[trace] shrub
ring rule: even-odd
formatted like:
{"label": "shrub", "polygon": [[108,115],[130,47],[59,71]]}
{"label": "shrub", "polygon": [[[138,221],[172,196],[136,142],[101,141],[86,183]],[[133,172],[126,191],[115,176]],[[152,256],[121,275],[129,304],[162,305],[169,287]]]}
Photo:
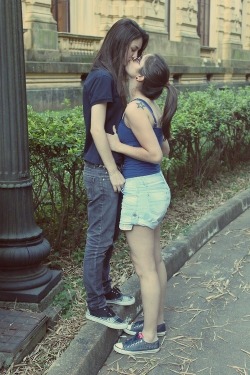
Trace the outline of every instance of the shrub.
{"label": "shrub", "polygon": [[208,90],[201,92],[190,92],[180,93],[178,101],[178,109],[172,121],[172,138],[170,142],[171,147],[170,162],[168,165],[168,179],[173,188],[178,187],[182,187],[186,184],[196,186],[200,189],[207,180],[213,179],[222,167],[233,169],[239,161],[249,160],[250,156],[250,138],[249,134],[250,122],[250,112],[249,108],[250,96],[250,88],[233,89],[219,90],[211,85]]}
{"label": "shrub", "polygon": [[28,107],[29,144],[31,159],[31,173],[34,180],[33,186],[34,196],[34,206],[37,219],[42,225],[52,244],[55,249],[59,249],[65,237],[71,237],[71,247],[77,244],[79,237],[83,237],[83,226],[86,221],[86,199],[82,182],[82,172],[83,162],[81,157],[85,135],[83,122],[82,111],[80,107],[70,110],[58,112],[51,111],[43,113],[37,113],[30,107]]}
{"label": "shrub", "polygon": [[[179,93],[178,108],[172,122],[172,138],[170,142],[171,149],[170,158],[162,160],[162,168],[173,193],[187,185],[200,189],[209,180],[213,180],[221,168],[234,169],[238,162],[250,160],[250,87],[238,89],[231,89],[219,90],[211,86],[205,91]],[[83,123],[82,108],[78,107],[57,112],[50,111],[43,113],[36,113],[32,108],[28,107],[29,140],[31,160],[31,174],[34,180],[33,186],[35,211],[37,220],[44,230],[46,236],[55,250],[59,250],[62,246],[70,251],[76,248],[83,247],[87,226],[86,207],[87,203],[82,180],[82,170],[83,166],[82,153],[85,136],[85,128]],[[159,105],[163,106],[164,98],[160,98]]]}

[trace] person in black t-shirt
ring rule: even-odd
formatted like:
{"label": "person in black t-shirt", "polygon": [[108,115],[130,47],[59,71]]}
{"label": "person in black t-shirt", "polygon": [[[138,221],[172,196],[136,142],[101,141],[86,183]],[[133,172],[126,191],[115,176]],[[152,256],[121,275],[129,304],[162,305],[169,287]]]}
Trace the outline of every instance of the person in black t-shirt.
{"label": "person in black t-shirt", "polygon": [[115,329],[123,329],[127,327],[127,323],[114,313],[108,304],[130,305],[135,302],[134,297],[122,294],[118,287],[111,287],[110,268],[110,261],[113,249],[113,243],[117,234],[117,225],[119,220],[121,193],[125,180],[120,171],[123,159],[122,155],[111,151],[106,133],[113,134],[113,125],[119,123],[126,105],[126,77],[125,66],[133,59],[140,57],[148,42],[148,34],[133,20],[125,18],[118,21],[110,28],[94,61],[92,69],[84,82],[83,91],[83,110],[86,129],[86,138],[83,156],[84,160],[84,182],[88,199],[88,226],[83,265],[83,280],[87,295],[87,307],[86,318]]}

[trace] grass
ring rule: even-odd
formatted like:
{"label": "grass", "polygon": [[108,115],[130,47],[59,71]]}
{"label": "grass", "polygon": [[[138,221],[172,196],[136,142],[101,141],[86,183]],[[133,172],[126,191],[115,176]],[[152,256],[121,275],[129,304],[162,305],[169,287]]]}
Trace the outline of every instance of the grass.
{"label": "grass", "polygon": [[[5,375],[45,375],[47,370],[68,346],[83,325],[86,324],[85,317],[86,304],[84,291],[82,287],[81,279],[82,275],[80,254],[78,250],[76,255],[66,256],[60,260],[60,267],[62,268],[66,289],[57,297],[57,303],[61,304],[63,309],[63,313],[54,329],[48,331],[46,336],[30,355],[26,356],[21,363],[17,365],[13,365],[8,369],[1,372]],[[207,213],[221,205],[236,194],[249,188],[250,186],[250,162],[237,166],[237,170],[222,173],[217,180],[198,192],[191,189],[187,189],[176,193],[172,200],[168,213],[162,225],[162,245],[165,246],[175,239],[179,234],[187,230],[190,226]],[[116,250],[113,256],[111,266],[111,273],[114,284],[123,284],[133,273],[133,268],[130,261],[129,254],[129,249],[122,235],[120,239],[117,243]],[[205,287],[211,287],[214,292],[214,297],[218,298],[220,292],[228,294],[227,285],[211,285]],[[146,362],[142,373],[146,373],[155,367],[155,359],[148,363]],[[185,341],[185,345],[199,345],[199,338],[189,338]],[[183,359],[183,375],[188,373],[189,362]],[[235,265],[235,272],[240,272],[241,268],[241,262]],[[117,373],[123,373],[122,369],[118,369]],[[239,369],[240,373],[244,374],[244,369]],[[198,314],[200,311],[193,311],[192,314]]]}

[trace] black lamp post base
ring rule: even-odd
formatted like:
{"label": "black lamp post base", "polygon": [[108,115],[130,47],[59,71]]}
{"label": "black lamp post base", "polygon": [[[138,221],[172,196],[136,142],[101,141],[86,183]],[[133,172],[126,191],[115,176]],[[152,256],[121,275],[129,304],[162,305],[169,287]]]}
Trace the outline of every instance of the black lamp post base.
{"label": "black lamp post base", "polygon": [[43,300],[61,280],[61,270],[50,270],[42,265],[50,252],[50,244],[43,236],[42,229],[36,225],[34,215],[32,184],[29,167],[29,149],[28,130],[24,50],[23,35],[22,0],[0,0],[0,40],[1,52],[0,75],[0,111],[1,115],[0,126],[0,262],[0,302],[13,303],[24,303],[36,304]]}
{"label": "black lamp post base", "polygon": [[57,270],[51,270],[50,274],[51,276],[50,280],[46,283],[38,287],[32,289],[20,290],[0,290],[0,299],[1,301],[10,302],[15,302],[38,303],[43,299],[44,299],[49,292],[58,284],[61,279],[61,271]]}

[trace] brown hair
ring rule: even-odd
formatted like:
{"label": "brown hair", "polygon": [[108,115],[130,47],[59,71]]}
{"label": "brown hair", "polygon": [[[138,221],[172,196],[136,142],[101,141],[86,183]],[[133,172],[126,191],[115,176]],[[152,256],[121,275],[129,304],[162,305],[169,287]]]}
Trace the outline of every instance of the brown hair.
{"label": "brown hair", "polygon": [[171,121],[176,111],[177,107],[177,92],[174,86],[169,83],[170,73],[169,68],[165,61],[161,56],[157,54],[153,54],[148,56],[145,60],[144,66],[140,69],[140,74],[144,76],[144,79],[140,90],[148,99],[154,100],[158,98],[162,93],[164,88],[167,88],[168,93],[164,107],[163,114],[161,120],[162,129],[165,140],[170,138]]}
{"label": "brown hair", "polygon": [[142,48],[138,52],[139,57],[147,46],[149,37],[147,33],[134,21],[127,18],[123,18],[112,25],[103,41],[102,45],[93,62],[93,68],[106,68],[112,75],[116,84],[118,93],[125,105],[126,105],[126,75],[124,63],[124,59],[129,46],[134,39],[142,38]]}

